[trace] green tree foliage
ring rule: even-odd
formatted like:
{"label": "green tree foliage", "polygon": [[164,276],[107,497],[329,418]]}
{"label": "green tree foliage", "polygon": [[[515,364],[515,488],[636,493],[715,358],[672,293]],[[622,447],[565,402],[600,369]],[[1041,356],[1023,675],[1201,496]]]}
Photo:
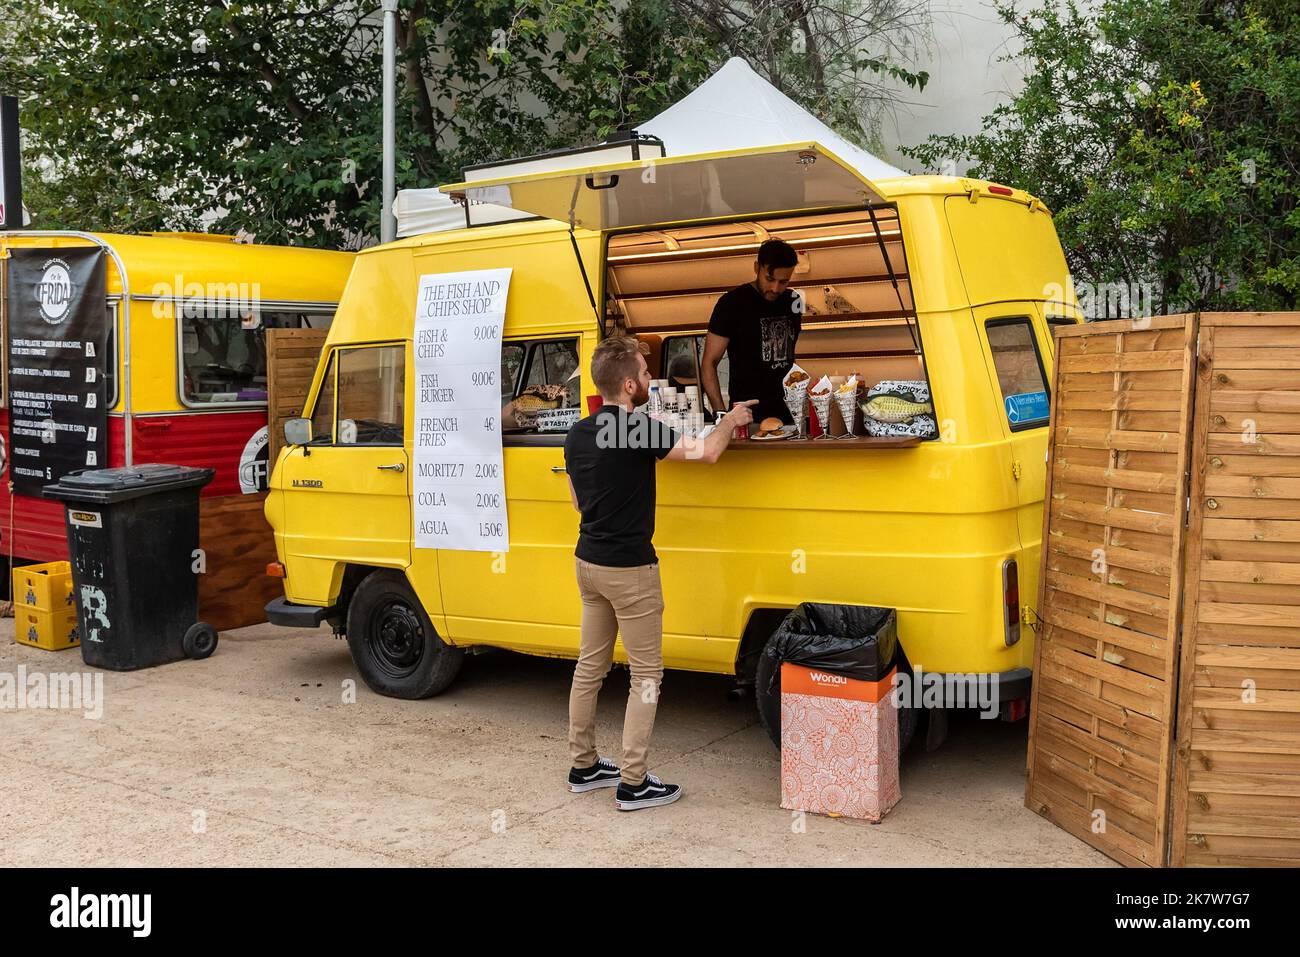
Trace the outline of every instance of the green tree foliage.
{"label": "green tree foliage", "polygon": [[1247,2],[1196,0],[1109,0],[1083,5],[1072,1],[1040,3],[1026,13],[1012,3],[999,3],[999,14],[1015,30],[1019,49],[1010,57],[1026,65],[1024,90],[984,119],[982,132],[974,136],[939,136],[904,151],[938,172],[967,161],[972,175],[1021,187],[1040,197],[1052,210],[1076,283],[1153,285],[1158,309],[1294,309],[1300,290],[1300,5],[1293,1]]}
{"label": "green tree foliage", "polygon": [[[258,241],[358,247],[377,236],[380,208],[381,16],[377,0],[7,0],[0,14],[0,89],[22,96],[27,204],[38,227],[126,230],[189,229],[253,233]],[[618,128],[653,115],[689,92],[731,55],[745,55],[791,95],[862,142],[889,93],[883,86],[863,86],[863,75],[922,85],[926,76],[903,68],[923,5],[901,0],[864,0],[881,19],[842,21],[838,45],[813,57],[794,36],[801,22],[822,23],[846,1],[737,3],[695,0],[401,0],[399,16],[397,179],[399,188],[457,180],[464,165],[596,141]]]}

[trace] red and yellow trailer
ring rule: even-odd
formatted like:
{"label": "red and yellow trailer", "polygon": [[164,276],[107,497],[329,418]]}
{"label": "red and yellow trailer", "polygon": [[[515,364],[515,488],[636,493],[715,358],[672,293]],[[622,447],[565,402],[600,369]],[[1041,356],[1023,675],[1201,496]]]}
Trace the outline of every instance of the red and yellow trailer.
{"label": "red and yellow trailer", "polygon": [[0,550],[14,564],[67,559],[62,503],[14,492],[14,443],[10,369],[13,334],[26,310],[40,308],[35,296],[18,296],[11,267],[24,250],[55,259],[76,250],[100,250],[103,258],[107,340],[103,359],[106,454],[102,465],[117,466],[159,462],[215,468],[216,476],[203,492],[202,523],[206,570],[199,587],[203,618],[226,628],[262,620],[262,605],[278,591],[278,583],[264,578],[265,563],[275,558],[272,536],[261,511],[280,418],[295,414],[307,380],[355,259],[351,253],[239,243],[228,236],[189,233],[122,235],[53,231],[0,232],[0,279],[5,285],[0,301],[4,335],[0,427]]}

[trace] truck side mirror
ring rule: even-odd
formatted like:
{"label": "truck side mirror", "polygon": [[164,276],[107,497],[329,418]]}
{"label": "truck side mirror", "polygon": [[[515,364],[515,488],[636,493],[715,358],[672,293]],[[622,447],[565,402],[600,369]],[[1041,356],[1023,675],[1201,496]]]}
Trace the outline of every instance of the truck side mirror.
{"label": "truck side mirror", "polygon": [[300,446],[308,444],[312,439],[311,421],[306,418],[293,418],[284,423],[284,435],[287,444],[291,446]]}

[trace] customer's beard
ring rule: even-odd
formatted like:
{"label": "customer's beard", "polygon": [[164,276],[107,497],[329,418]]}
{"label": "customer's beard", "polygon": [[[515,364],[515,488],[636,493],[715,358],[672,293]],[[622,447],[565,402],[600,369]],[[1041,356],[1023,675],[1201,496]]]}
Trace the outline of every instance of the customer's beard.
{"label": "customer's beard", "polygon": [[632,403],[635,408],[644,404],[648,401],[649,395],[648,387],[638,383],[638,387],[637,391],[632,397]]}

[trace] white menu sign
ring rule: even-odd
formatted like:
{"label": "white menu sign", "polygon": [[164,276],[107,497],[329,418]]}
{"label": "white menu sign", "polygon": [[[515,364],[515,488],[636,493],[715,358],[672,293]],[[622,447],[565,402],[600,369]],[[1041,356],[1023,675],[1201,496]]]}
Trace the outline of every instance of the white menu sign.
{"label": "white menu sign", "polygon": [[413,489],[415,547],[502,552],[509,550],[501,436],[500,369],[504,320],[511,268],[421,275],[415,317],[415,433]]}

